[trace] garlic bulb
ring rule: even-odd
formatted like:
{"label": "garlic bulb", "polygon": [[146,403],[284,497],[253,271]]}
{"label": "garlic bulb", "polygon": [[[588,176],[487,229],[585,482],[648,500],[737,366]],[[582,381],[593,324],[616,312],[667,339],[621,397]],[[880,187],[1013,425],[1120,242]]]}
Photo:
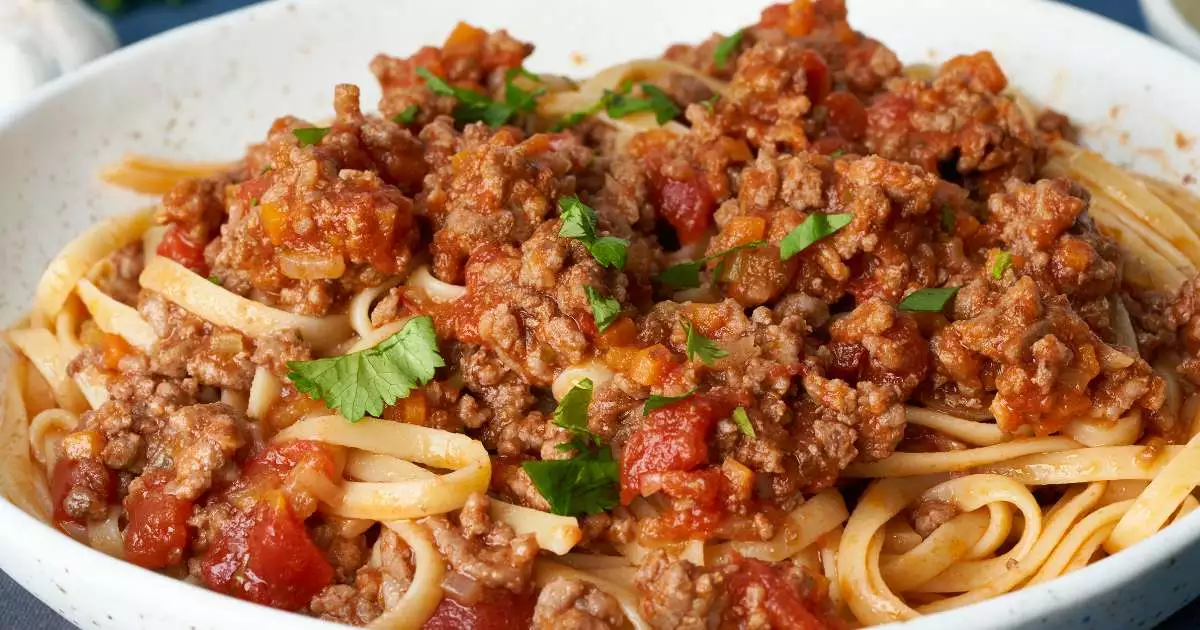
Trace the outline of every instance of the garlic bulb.
{"label": "garlic bulb", "polygon": [[105,19],[81,0],[2,0],[0,4],[0,110],[13,105],[38,86],[115,49],[118,44],[114,31]]}

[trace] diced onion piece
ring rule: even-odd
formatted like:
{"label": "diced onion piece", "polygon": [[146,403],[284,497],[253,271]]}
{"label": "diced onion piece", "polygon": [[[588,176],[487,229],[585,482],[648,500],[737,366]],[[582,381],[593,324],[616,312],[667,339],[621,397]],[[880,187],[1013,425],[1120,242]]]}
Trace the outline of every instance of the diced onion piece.
{"label": "diced onion piece", "polygon": [[279,265],[282,272],[287,277],[299,280],[316,280],[335,279],[341,277],[345,271],[345,262],[343,256],[332,254],[318,254],[306,252],[288,251],[283,251],[278,256]]}

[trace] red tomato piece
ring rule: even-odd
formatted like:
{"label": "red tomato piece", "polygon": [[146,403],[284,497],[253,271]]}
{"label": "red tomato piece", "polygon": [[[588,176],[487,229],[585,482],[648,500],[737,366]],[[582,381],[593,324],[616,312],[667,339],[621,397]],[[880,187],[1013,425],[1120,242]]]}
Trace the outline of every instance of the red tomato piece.
{"label": "red tomato piece", "polygon": [[170,259],[190,269],[200,275],[207,276],[210,270],[204,257],[204,244],[194,243],[178,226],[172,226],[166,230],[156,250],[157,254]]}
{"label": "red tomato piece", "polygon": [[820,610],[820,604],[816,601],[802,597],[795,587],[781,576],[778,572],[765,562],[754,559],[743,559],[739,562],[740,570],[731,577],[729,583],[729,592],[735,601],[742,599],[748,589],[754,585],[761,586],[766,597],[764,604],[772,628],[782,630],[834,630],[844,627],[838,621]]}
{"label": "red tomato piece", "polygon": [[312,541],[302,521],[293,515],[285,500],[260,502],[248,515],[242,514],[225,526],[201,561],[201,580],[211,589],[253,602],[287,610],[297,610],[306,606],[319,591],[333,582],[333,569],[323,552]]}
{"label": "red tomato piece", "polygon": [[658,183],[656,204],[660,214],[676,231],[681,244],[690,244],[702,238],[711,223],[716,204],[706,184],[698,176],[687,180],[677,180],[665,178]]}
{"label": "red tomato piece", "polygon": [[826,62],[822,56],[810,50],[804,50],[801,57],[801,65],[805,73],[806,83],[806,94],[814,106],[821,104],[829,94],[832,88],[832,79],[830,71]]}
{"label": "red tomato piece", "polygon": [[644,426],[630,437],[623,450],[621,465],[621,504],[627,505],[640,494],[644,475],[659,472],[692,470],[708,462],[708,434],[716,421],[731,411],[729,404],[701,394],[651,412]]}
{"label": "red tomato piece", "polygon": [[51,476],[51,493],[54,510],[54,519],[60,526],[65,523],[74,523],[82,525],[82,521],[69,515],[64,508],[64,502],[72,488],[86,488],[105,498],[110,503],[116,498],[117,479],[115,473],[104,465],[100,460],[91,458],[79,459],[64,459],[57,461]]}
{"label": "red tomato piece", "polygon": [[307,440],[295,440],[273,444],[245,463],[242,470],[242,481],[248,485],[261,484],[272,486],[278,485],[288,473],[301,464],[308,465],[332,478],[336,476],[337,470],[332,453],[328,447],[319,442]]}
{"label": "red tomato piece", "polygon": [[855,141],[865,138],[868,123],[866,110],[858,98],[847,92],[838,91],[828,95],[824,103],[828,111],[827,125],[829,130],[844,139]]}
{"label": "red tomato piece", "polygon": [[170,471],[161,470],[142,475],[140,484],[135,485],[124,502],[128,523],[122,533],[125,559],[144,568],[159,569],[181,563],[189,543],[188,520],[193,512],[193,503],[168,493],[163,489],[172,478]]}
{"label": "red tomato piece", "polygon": [[504,589],[492,589],[488,588],[479,602],[469,605],[460,603],[449,596],[443,598],[431,618],[422,626],[423,630],[524,630],[531,627],[536,598],[532,593],[524,594],[517,594]]}

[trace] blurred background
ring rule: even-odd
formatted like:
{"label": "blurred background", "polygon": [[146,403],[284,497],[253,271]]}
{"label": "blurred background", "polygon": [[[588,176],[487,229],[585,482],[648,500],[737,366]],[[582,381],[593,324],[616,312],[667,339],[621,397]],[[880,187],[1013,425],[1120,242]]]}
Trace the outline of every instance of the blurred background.
{"label": "blurred background", "polygon": [[[187,23],[253,4],[261,0],[86,0],[104,17],[102,21],[71,8],[71,2],[61,2],[66,8],[47,9],[57,4],[52,0],[0,0],[0,109],[21,99],[29,89],[118,46],[127,45]],[[1178,19],[1179,10],[1200,13],[1200,0],[1063,0],[1068,3],[1103,15],[1141,31],[1149,30],[1143,5],[1151,16],[1154,34],[1196,55],[1200,48],[1200,37]],[[69,625],[0,572],[0,627],[27,630],[71,630]],[[1157,630],[1194,630],[1200,627],[1200,604],[1199,600],[1160,626]],[[9,70],[9,63],[18,64],[29,67],[19,72]]]}

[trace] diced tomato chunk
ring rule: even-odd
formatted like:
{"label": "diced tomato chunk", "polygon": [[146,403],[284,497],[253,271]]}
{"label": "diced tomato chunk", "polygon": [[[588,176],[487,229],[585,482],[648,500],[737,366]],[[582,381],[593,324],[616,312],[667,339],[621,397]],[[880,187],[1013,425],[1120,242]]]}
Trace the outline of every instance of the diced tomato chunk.
{"label": "diced tomato chunk", "polygon": [[825,595],[823,589],[813,588],[811,593],[800,593],[797,585],[793,584],[780,575],[779,571],[766,563],[756,559],[743,558],[738,561],[739,571],[731,576],[729,583],[729,592],[735,602],[744,598],[751,587],[757,587],[765,598],[764,604],[771,628],[779,630],[836,630],[845,626],[820,608]]}
{"label": "diced tomato chunk", "polygon": [[124,502],[128,523],[122,533],[125,558],[133,563],[146,568],[157,569],[179,564],[184,560],[184,552],[189,543],[188,520],[193,512],[193,502],[175,496],[165,491],[165,486],[173,477],[170,471],[161,470],[143,474],[140,483],[134,484]]}
{"label": "diced tomato chunk", "polygon": [[200,275],[207,276],[210,271],[204,257],[204,243],[195,243],[177,226],[172,226],[166,230],[156,250],[157,254],[170,259],[190,269]]}
{"label": "diced tomato chunk", "polygon": [[277,484],[296,467],[302,464],[308,465],[332,478],[336,475],[337,471],[333,455],[328,446],[316,441],[304,440],[295,440],[273,444],[245,463],[242,472],[242,479],[249,483],[270,484]]}
{"label": "diced tomato chunk", "polygon": [[822,104],[832,89],[832,78],[828,65],[822,56],[815,52],[806,49],[801,55],[801,65],[805,73],[806,83],[806,95],[814,105]]}
{"label": "diced tomato chunk", "polygon": [[655,201],[660,215],[676,230],[680,243],[689,244],[699,240],[711,224],[716,203],[703,180],[697,177],[685,180],[662,178],[655,187]]}
{"label": "diced tomato chunk", "polygon": [[824,104],[828,111],[827,125],[830,131],[847,140],[857,141],[865,137],[868,123],[866,110],[858,98],[847,92],[838,91],[831,94],[826,98]]}
{"label": "diced tomato chunk", "polygon": [[116,498],[117,480],[115,473],[104,465],[102,461],[93,458],[75,459],[64,458],[57,461],[51,476],[51,495],[53,502],[53,515],[56,523],[61,526],[66,523],[83,524],[81,520],[73,517],[67,513],[64,504],[72,488],[85,488],[110,502]]}
{"label": "diced tomato chunk", "polygon": [[323,552],[312,541],[302,521],[293,514],[281,495],[277,499],[260,501],[248,514],[239,514],[223,527],[201,561],[200,578],[208,588],[253,602],[287,610],[297,610],[305,607],[318,592],[333,582],[333,569]]}
{"label": "diced tomato chunk", "polygon": [[479,602],[468,605],[460,603],[449,596],[443,597],[431,618],[422,626],[423,630],[524,630],[531,627],[534,607],[537,598],[531,593],[520,595],[504,589],[487,588]]}
{"label": "diced tomato chunk", "polygon": [[651,412],[642,428],[631,436],[624,446],[621,464],[621,503],[627,505],[642,492],[643,477],[650,473],[693,470],[708,461],[708,439],[710,430],[717,420],[731,413],[729,403],[699,394],[669,406]]}

